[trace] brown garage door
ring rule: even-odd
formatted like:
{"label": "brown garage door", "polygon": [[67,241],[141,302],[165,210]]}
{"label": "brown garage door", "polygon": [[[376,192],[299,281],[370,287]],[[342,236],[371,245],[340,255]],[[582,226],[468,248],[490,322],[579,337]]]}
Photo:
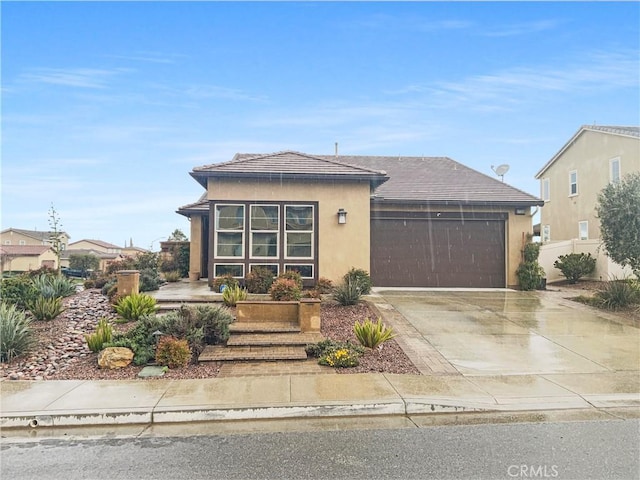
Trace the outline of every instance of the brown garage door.
{"label": "brown garage door", "polygon": [[505,288],[505,220],[496,215],[468,214],[424,214],[411,217],[388,214],[371,217],[371,275],[374,286],[425,287],[476,287]]}

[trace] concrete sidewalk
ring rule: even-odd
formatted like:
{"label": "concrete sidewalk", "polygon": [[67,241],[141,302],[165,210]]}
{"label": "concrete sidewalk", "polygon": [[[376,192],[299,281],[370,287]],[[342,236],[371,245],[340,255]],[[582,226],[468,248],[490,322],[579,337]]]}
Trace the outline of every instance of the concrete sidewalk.
{"label": "concrete sidewalk", "polygon": [[616,373],[491,376],[424,376],[385,374],[297,375],[179,380],[115,381],[0,381],[0,427],[4,429],[83,426],[175,424],[181,422],[369,416],[401,416],[471,412],[517,412],[547,410],[631,408],[640,410],[640,380],[635,372]]}

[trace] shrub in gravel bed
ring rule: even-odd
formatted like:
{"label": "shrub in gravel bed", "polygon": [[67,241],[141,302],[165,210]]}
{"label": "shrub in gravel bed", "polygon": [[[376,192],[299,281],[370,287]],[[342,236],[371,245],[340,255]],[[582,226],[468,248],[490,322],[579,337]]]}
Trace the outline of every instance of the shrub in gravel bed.
{"label": "shrub in gravel bed", "polygon": [[30,321],[23,312],[18,309],[13,305],[9,305],[4,302],[0,302],[0,361],[5,362],[10,362],[14,357],[18,356],[27,351],[34,345],[35,339],[30,325]]}

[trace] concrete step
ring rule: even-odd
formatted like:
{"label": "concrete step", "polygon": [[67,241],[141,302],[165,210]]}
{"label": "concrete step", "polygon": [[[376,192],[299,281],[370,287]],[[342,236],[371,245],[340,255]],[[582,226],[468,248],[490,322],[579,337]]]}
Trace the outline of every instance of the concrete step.
{"label": "concrete step", "polygon": [[198,360],[199,362],[216,361],[268,361],[291,360],[306,360],[307,356],[304,347],[280,346],[243,346],[235,347],[213,346],[207,346],[200,355]]}
{"label": "concrete step", "polygon": [[300,327],[297,322],[237,322],[237,321],[229,325],[229,329],[231,333],[288,333],[300,333]]}
{"label": "concrete step", "polygon": [[264,334],[256,333],[249,333],[245,334],[235,334],[230,337],[227,342],[227,347],[238,346],[303,346],[316,343],[323,339],[322,335],[318,333],[268,333]]}

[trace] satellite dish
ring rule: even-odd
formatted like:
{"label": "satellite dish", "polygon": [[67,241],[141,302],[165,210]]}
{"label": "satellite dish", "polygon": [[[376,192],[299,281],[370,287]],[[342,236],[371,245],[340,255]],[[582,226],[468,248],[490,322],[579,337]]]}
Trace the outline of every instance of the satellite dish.
{"label": "satellite dish", "polygon": [[507,164],[502,164],[498,166],[497,167],[491,166],[492,170],[496,173],[496,175],[500,176],[502,181],[504,181],[503,177],[509,170],[510,166]]}

